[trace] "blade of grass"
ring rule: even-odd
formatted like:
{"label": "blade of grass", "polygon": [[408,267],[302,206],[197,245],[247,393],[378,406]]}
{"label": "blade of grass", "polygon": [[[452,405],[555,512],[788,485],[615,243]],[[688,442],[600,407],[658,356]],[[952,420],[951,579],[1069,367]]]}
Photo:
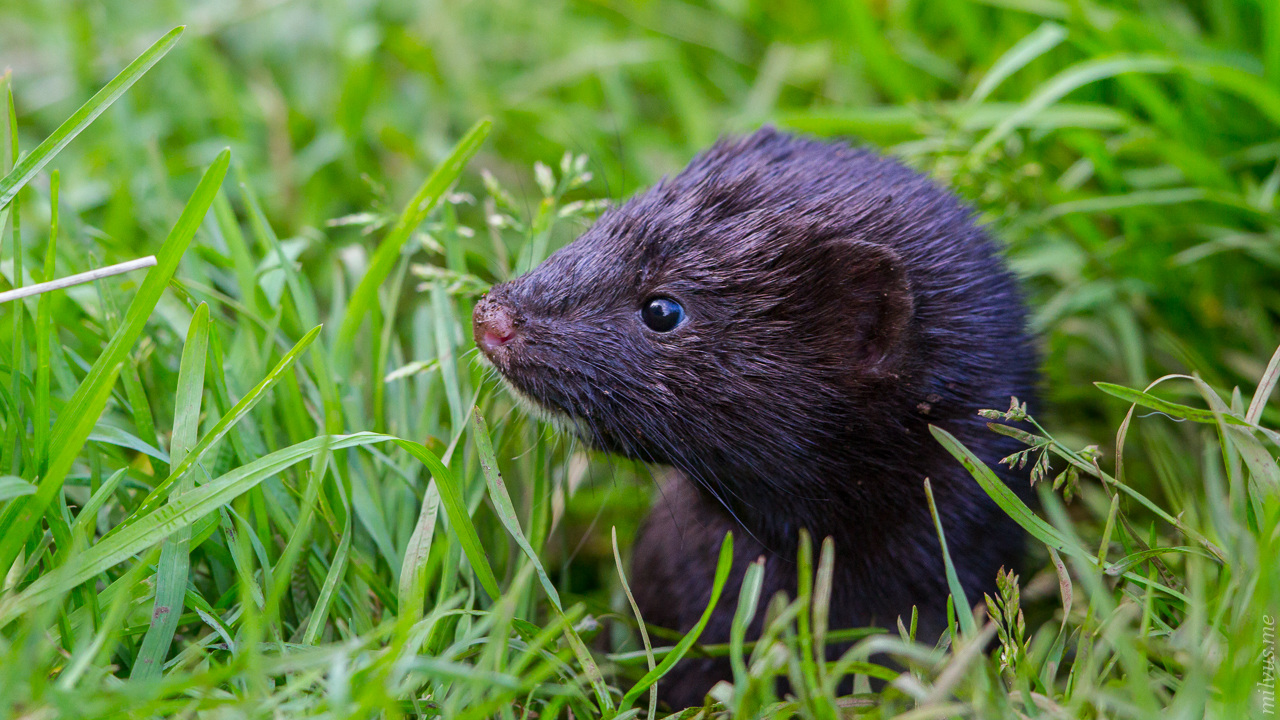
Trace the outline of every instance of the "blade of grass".
{"label": "blade of grass", "polygon": [[[190,526],[178,530],[164,542],[155,578],[155,596],[150,624],[131,670],[131,678],[143,679],[159,677],[180,618],[189,577]],[[170,453],[173,462],[181,463],[196,440],[203,392],[208,340],[209,306],[201,302],[193,315],[180,360],[175,403],[175,414]],[[170,500],[178,498],[194,486],[193,473],[187,473],[177,486]]]}
{"label": "blade of grass", "polygon": [[72,534],[93,533],[96,524],[97,514],[127,476],[128,468],[121,468],[110,476],[91,496],[77,514],[72,526]]}
{"label": "blade of grass", "polygon": [[969,161],[976,161],[984,157],[992,148],[1009,134],[1048,107],[1079,87],[1124,73],[1159,73],[1168,72],[1174,68],[1174,63],[1166,58],[1126,56],[1083,61],[1064,70],[1047,81],[1016,111],[1008,115],[973,146],[969,153]]}
{"label": "blade of grass", "polygon": [[[19,434],[19,428],[25,428],[23,397],[20,389],[25,372],[26,359],[24,331],[26,323],[25,304],[20,303],[13,314],[12,343],[10,349],[10,392],[13,402],[4,435],[4,452],[14,452],[5,467],[15,473],[20,472],[23,462],[25,434]],[[24,257],[21,227],[21,198],[16,190],[11,204],[12,228],[12,242],[11,259],[14,285],[20,293],[24,281],[23,261]],[[12,83],[8,82],[6,86],[6,103],[11,163],[16,167],[19,161],[19,140],[17,132],[17,120]]]}
{"label": "blade of grass", "polygon": [[[345,358],[354,344],[355,336],[377,299],[377,289],[394,268],[397,256],[415,228],[421,224],[478,149],[491,129],[492,121],[486,118],[479,121],[469,129],[450,154],[434,169],[403,210],[395,225],[375,251],[367,271],[350,297],[341,325],[338,330],[336,348],[339,358]],[[337,369],[345,368],[346,362],[336,362]]]}
{"label": "blade of grass", "polygon": [[253,606],[248,612],[257,613],[255,631],[261,632],[267,626],[262,622],[261,615],[266,609],[266,588],[271,585],[270,565],[260,540],[246,517],[237,512],[235,508],[229,504],[218,509],[220,525],[225,537],[231,544],[231,553],[242,590],[246,596],[252,598]]}
{"label": "blade of grass", "polygon": [[973,91],[969,102],[975,104],[980,103],[1005,80],[1032,61],[1056,47],[1067,35],[1066,29],[1056,23],[1046,21],[1034,31],[1021,39],[995,62]]}
{"label": "blade of grass", "polygon": [[490,499],[494,504],[500,521],[532,564],[539,580],[556,610],[562,613],[563,609],[559,595],[533,548],[520,527],[518,517],[503,480],[497,469],[497,462],[485,421],[477,408],[472,413],[472,437],[489,491]]}
{"label": "blade of grass", "polygon": [[122,429],[109,425],[102,424],[95,427],[87,439],[92,442],[102,443],[132,450],[164,463],[169,463],[171,459],[169,454]]}
{"label": "blade of grass", "polygon": [[[560,598],[536,552],[520,527],[517,514],[497,467],[496,458],[486,424],[478,409],[472,411],[472,436],[492,501],[502,524],[512,536],[533,567],[557,614],[562,616],[564,612]],[[606,709],[612,709],[612,703],[605,681],[585,644],[571,624],[565,624],[566,640],[573,650],[581,666],[588,677],[602,707]]]}
{"label": "blade of grass", "polygon": [[964,635],[971,637],[977,632],[977,626],[973,616],[972,608],[957,575],[956,570],[949,553],[944,532],[932,491],[930,481],[926,478],[924,482],[924,486],[926,497],[938,537],[944,562],[944,568],[949,590],[956,604],[958,620]]}
{"label": "blade of grass", "polygon": [[10,475],[0,476],[0,503],[13,498],[32,494],[36,492],[36,487],[22,478]]}
{"label": "blade of grass", "polygon": [[163,503],[170,490],[209,450],[219,440],[265,396],[269,391],[284,375],[294,362],[312,343],[322,329],[318,325],[305,335],[252,390],[223,415],[211,430],[192,448],[183,461],[174,463],[173,468],[168,477],[156,486],[133,513],[122,521],[111,533],[119,532]]}
{"label": "blade of grass", "polygon": [[416,524],[405,549],[398,590],[400,617],[411,623],[422,619],[426,590],[426,566],[439,510],[440,496],[436,483],[432,481],[427,485]]}
{"label": "blade of grass", "polygon": [[[120,591],[115,593],[104,618],[99,619],[100,625],[91,642],[68,660],[67,667],[58,677],[58,687],[65,691],[72,690],[92,664],[100,661],[108,640],[115,634],[124,623],[129,613],[131,596],[129,592]],[[138,562],[125,573],[118,581],[122,587],[133,587],[141,584],[150,562]],[[156,554],[152,553],[146,560],[153,560]]]}
{"label": "blade of grass", "polygon": [[456,315],[451,306],[451,302],[442,282],[434,282],[431,287],[431,297],[434,322],[437,357],[451,415],[453,427],[462,427],[465,423],[465,414],[454,352],[453,326],[456,321]]}
{"label": "blade of grass", "polygon": [[1245,416],[1246,421],[1255,424],[1260,423],[1262,414],[1266,404],[1275,387],[1277,380],[1280,380],[1280,348],[1276,349],[1256,389]]}
{"label": "blade of grass", "polygon": [[323,630],[328,613],[337,591],[338,583],[342,580],[349,560],[352,535],[353,512],[347,503],[342,533],[337,548],[309,619],[302,641],[304,645],[315,645]]}
{"label": "blade of grass", "polygon": [[[656,664],[651,641],[642,615],[627,581],[617,541],[616,526],[611,529],[611,539],[614,558],[619,579],[637,623],[637,627],[644,647],[644,652],[649,672],[654,671]],[[755,582],[755,591],[758,596],[760,574],[758,570],[753,578],[752,571],[757,569],[758,563],[754,563],[748,568],[743,585],[743,593],[740,597],[739,613],[742,612],[744,598],[748,595],[749,584]],[[658,700],[656,682],[649,690],[648,718],[655,718]],[[734,665],[735,685],[741,681],[740,675],[745,677],[745,667],[741,674],[738,671],[741,660],[741,637],[738,637],[737,656],[738,663]],[[755,607],[753,598],[749,612],[754,616]],[[734,627],[736,631],[738,618],[735,614]],[[731,655],[731,661],[736,656]],[[750,622],[749,616],[746,622]]]}
{"label": "blade of grass", "polygon": [[694,627],[677,643],[675,647],[654,670],[647,673],[625,694],[619,705],[619,711],[624,712],[634,703],[635,699],[668,672],[687,652],[697,640],[706,626],[717,604],[731,569],[733,557],[733,535],[730,531],[724,537],[714,577],[711,595],[706,609]]}
{"label": "blade of grass", "polygon": [[800,682],[794,683],[799,700],[811,716],[825,720],[833,720],[831,708],[823,706],[810,690],[818,686],[818,675],[813,643],[812,620],[813,600],[812,593],[814,573],[812,545],[812,538],[807,530],[801,528],[797,567],[797,589],[796,600],[803,610],[797,615],[796,636],[798,643],[798,677]]}
{"label": "blade of grass", "polygon": [[1193,376],[1193,381],[1215,416],[1218,426],[1221,442],[1225,450],[1229,443],[1233,445],[1250,470],[1249,496],[1258,517],[1265,517],[1265,501],[1268,496],[1280,496],[1280,467],[1263,445],[1249,430],[1226,423],[1230,409],[1206,383],[1197,376]]}
{"label": "blade of grass", "polygon": [[[52,421],[52,406],[50,398],[50,344],[53,331],[51,296],[44,295],[40,298],[37,305],[36,338],[36,378],[34,432],[34,478],[42,475],[49,456],[49,439]],[[59,217],[60,174],[56,169],[50,176],[50,235],[47,243],[42,273],[46,281],[55,275],[56,251]]]}
{"label": "blade of grass", "polygon": [[[1165,414],[1177,418],[1214,425],[1218,420],[1212,411],[1199,409],[1163,400],[1148,393],[1123,386],[1104,382],[1095,382],[1094,385],[1104,392],[1118,398]],[[1224,414],[1221,419],[1230,424],[1249,427],[1249,422],[1230,414]]]}
{"label": "blade of grass", "polygon": [[279,450],[229,472],[178,497],[119,532],[104,538],[78,556],[76,560],[40,577],[22,592],[0,601],[0,628],[31,607],[59,596],[99,573],[131,557],[224,506],[270,477],[276,475],[324,448],[342,449],[399,439],[375,433],[357,433],[344,436],[320,436]]}
{"label": "blade of grass", "polygon": [[[127,407],[132,419],[136,436],[141,442],[158,450],[162,448],[159,438],[155,429],[155,424],[146,390],[143,386],[138,370],[139,364],[137,357],[127,355],[118,378],[124,389]],[[161,466],[158,471],[162,473],[168,469]]]}
{"label": "blade of grass", "polygon": [[[1081,559],[1096,566],[1098,561],[1095,555],[1068,539],[1054,527],[1037,516],[992,470],[950,433],[932,424],[929,429],[933,435],[956,459],[960,461],[980,485],[1002,510],[1034,537],[1051,548],[1071,557]],[[1173,589],[1149,581],[1144,577],[1127,571],[1123,577],[1137,583],[1154,587],[1176,598],[1186,601],[1185,595]]]}
{"label": "blade of grass", "polygon": [[278,617],[282,599],[288,590],[296,563],[302,556],[305,545],[311,538],[311,527],[315,513],[315,507],[324,478],[327,472],[330,453],[323,451],[317,453],[313,458],[312,466],[308,473],[301,503],[298,509],[297,520],[284,550],[275,566],[271,570],[271,575],[274,579],[267,603],[268,621],[274,623]]}
{"label": "blade of grass", "polygon": [[133,348],[206,213],[225,175],[230,159],[229,150],[223,150],[205,173],[157,255],[157,265],[150,270],[130,305],[119,328],[60,414],[53,431],[52,449],[55,453],[35,495],[20,503],[14,503],[0,518],[0,575],[8,571],[38,521],[61,488],[67,474],[106,404],[117,376],[129,351]]}
{"label": "blade of grass", "polygon": [[826,654],[831,602],[834,579],[835,548],[833,536],[827,536],[822,542],[813,591],[812,611],[813,615],[813,630],[815,653],[819,682],[826,686]]}
{"label": "blade of grass", "polygon": [[1034,514],[992,470],[951,434],[942,428],[931,425],[930,430],[936,439],[955,457],[960,461],[980,485],[1001,509],[1038,540],[1068,555],[1090,558],[1090,554],[1082,548],[1073,545],[1053,527]]}
{"label": "blade of grass", "polygon": [[176,44],[185,27],[179,26],[168,32],[127,66],[65,121],[47,138],[9,172],[0,182],[0,208],[7,206],[21,188],[28,182],[59,152],[121,96]]}
{"label": "blade of grass", "polygon": [[492,600],[501,597],[497,581],[474,526],[459,484],[452,473],[436,455],[420,444],[398,439],[397,444],[425,465],[435,480],[446,515],[461,547],[476,574],[481,586]]}
{"label": "blade of grass", "polygon": [[242,166],[237,162],[235,173],[246,211],[249,216],[251,228],[262,246],[275,257],[293,299],[295,308],[304,327],[310,327],[320,324],[319,312],[315,304],[315,297],[313,293],[304,292],[294,263],[288,259],[277,236],[262,211],[256,195],[247,180]]}

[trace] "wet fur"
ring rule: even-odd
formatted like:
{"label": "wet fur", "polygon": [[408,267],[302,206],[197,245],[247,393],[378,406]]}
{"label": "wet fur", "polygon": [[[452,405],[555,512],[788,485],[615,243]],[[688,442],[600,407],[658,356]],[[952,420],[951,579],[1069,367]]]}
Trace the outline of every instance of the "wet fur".
{"label": "wet fur", "polygon": [[[496,287],[477,309],[477,317],[498,305],[513,314],[520,338],[489,357],[511,385],[554,414],[572,417],[592,446],[676,468],[634,547],[631,583],[647,622],[688,630],[704,609],[723,532],[735,529],[735,569],[703,641],[725,642],[745,564],[766,556],[765,599],[778,589],[795,594],[795,554],[799,529],[834,538],[837,564],[830,626],[892,625],[918,605],[923,638],[932,641],[945,626],[946,587],[940,549],[921,486],[930,477],[959,577],[972,603],[993,585],[998,567],[1017,564],[1022,534],[928,433],[931,422],[951,431],[990,464],[1019,447],[985,429],[976,410],[1006,407],[1011,395],[1030,400],[1036,383],[1036,357],[1026,332],[1022,297],[993,244],[954,196],[903,165],[868,151],[763,130],[746,137],[723,140],[693,160],[685,170],[605,214],[590,230],[527,275]],[[659,685],[673,707],[694,703],[729,670],[726,662],[692,658]],[[653,333],[639,320],[642,304],[657,295],[673,297],[685,307],[688,319],[672,333]],[[1024,475],[1005,472],[1005,478],[1024,498],[1030,493]]]}

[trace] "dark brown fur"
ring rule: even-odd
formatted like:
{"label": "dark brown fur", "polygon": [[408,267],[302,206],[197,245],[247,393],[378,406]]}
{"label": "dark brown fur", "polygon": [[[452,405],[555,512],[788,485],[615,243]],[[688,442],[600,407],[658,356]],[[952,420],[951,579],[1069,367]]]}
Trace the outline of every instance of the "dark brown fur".
{"label": "dark brown fur", "polygon": [[[779,589],[794,595],[797,539],[801,527],[836,544],[836,568],[830,626],[892,625],[919,607],[922,638],[933,640],[944,629],[947,591],[941,554],[921,484],[930,477],[953,559],[971,603],[992,586],[998,567],[1018,562],[1022,534],[928,433],[930,423],[949,429],[990,464],[1018,448],[984,428],[976,410],[1005,407],[1012,394],[1028,400],[1036,381],[1036,356],[1026,333],[1022,299],[995,246],[955,198],[922,176],[872,152],[765,131],[719,142],[683,171],[604,215],[589,231],[524,277],[496,286],[476,308],[476,334],[490,359],[511,385],[550,413],[571,420],[592,446],[676,468],[634,547],[631,582],[646,621],[684,631],[692,627],[708,601],[717,551],[725,531],[735,530],[734,573],[702,640],[726,642],[742,574],[756,556],[766,557],[765,599]],[[716,680],[728,677],[727,662],[690,658],[659,685],[673,707],[697,703]],[[676,298],[687,311],[687,321],[669,333],[655,333],[640,321],[640,308],[654,295]],[[1005,477],[1024,498],[1029,490],[1024,477]]]}

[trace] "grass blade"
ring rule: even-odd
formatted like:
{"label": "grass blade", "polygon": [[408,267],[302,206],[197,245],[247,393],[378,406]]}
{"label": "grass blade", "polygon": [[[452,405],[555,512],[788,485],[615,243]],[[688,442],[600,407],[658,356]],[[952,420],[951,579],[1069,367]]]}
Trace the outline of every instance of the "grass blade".
{"label": "grass blade", "polygon": [[[559,596],[536,552],[520,527],[517,514],[497,467],[496,458],[484,419],[476,408],[472,413],[473,438],[490,496],[500,521],[515,540],[532,565],[557,614],[563,616],[564,610]],[[565,623],[564,630],[566,639],[591,683],[599,701],[604,708],[611,708],[612,704],[604,679],[585,644],[572,625]]]}
{"label": "grass blade", "polygon": [[[163,543],[155,581],[155,597],[152,614],[152,623],[145,635],[131,672],[131,678],[154,678],[159,677],[181,615],[189,576],[190,527],[183,527]],[[203,392],[208,340],[209,305],[201,303],[193,315],[179,366],[175,415],[170,454],[173,462],[181,463],[196,440]],[[188,472],[180,482],[170,499],[178,498],[193,486],[192,474]]]}
{"label": "grass blade", "polygon": [[440,495],[436,484],[433,480],[427,485],[418,519],[405,550],[400,576],[398,591],[400,617],[410,622],[416,622],[422,618],[426,589],[424,576],[438,514]]}
{"label": "grass blade", "polygon": [[733,557],[733,535],[730,531],[724,537],[717,565],[711,594],[707,607],[697,623],[676,645],[673,649],[654,670],[647,673],[625,694],[620,704],[620,710],[624,711],[629,708],[638,696],[661,678],[684,656],[700,635],[706,626],[717,604],[731,569]]}
{"label": "grass blade", "polygon": [[427,466],[437,485],[443,505],[451,526],[484,591],[493,599],[501,597],[497,581],[470,517],[460,486],[453,475],[441,460],[423,445],[403,440],[396,440],[397,444]]}
{"label": "grass blade", "polygon": [[[91,642],[77,654],[69,659],[66,669],[58,676],[58,685],[64,692],[73,689],[81,678],[93,663],[102,661],[100,657],[108,641],[119,629],[126,619],[130,605],[131,596],[129,592],[116,592],[108,610]],[[124,587],[136,586],[141,583],[149,563],[140,562],[131,567],[118,582]]]}
{"label": "grass blade", "polygon": [[0,601],[0,628],[34,606],[50,601],[96,575],[133,556],[231,502],[263,481],[326,448],[336,450],[389,441],[403,442],[390,436],[373,433],[357,433],[343,436],[320,436],[271,453],[253,462],[231,471],[179,497],[124,529],[105,538],[79,555],[76,560],[40,577],[21,593]]}
{"label": "grass blade", "polygon": [[[1213,412],[1166,401],[1142,391],[1106,382],[1094,382],[1096,386],[1105,393],[1121,399],[1165,414],[1173,417],[1202,423],[1213,424],[1219,421]],[[1221,420],[1234,425],[1247,426],[1249,423],[1230,414],[1224,413]]]}
{"label": "grass blade", "polygon": [[1217,421],[1221,439],[1224,445],[1230,440],[1250,471],[1249,497],[1258,517],[1266,517],[1265,502],[1268,496],[1280,496],[1280,467],[1263,445],[1249,430],[1235,425],[1228,425],[1226,419],[1230,417],[1230,409],[1204,381],[1195,375],[1193,382],[1209,406]]}
{"label": "grass blade", "polygon": [[[10,360],[10,395],[12,402],[4,433],[3,451],[0,455],[0,464],[16,472],[22,467],[25,439],[18,429],[26,427],[21,389],[27,357],[25,345],[26,307],[20,304],[13,314],[13,324]],[[12,247],[11,254],[12,282],[20,292],[24,282],[24,258],[21,227],[21,198],[16,192],[9,208],[12,212]],[[6,82],[6,107],[11,167],[17,167],[20,149],[17,128],[17,120],[12,83]],[[10,452],[14,454],[6,459],[3,454]]]}
{"label": "grass blade", "polygon": [[[961,462],[978,483],[997,504],[1005,512],[1036,539],[1044,543],[1051,549],[1072,557],[1082,559],[1096,567],[1099,563],[1096,556],[1066,537],[1057,529],[1036,515],[987,465],[947,431],[930,424],[930,432],[953,456]],[[1152,586],[1174,597],[1185,600],[1185,596],[1174,589],[1153,584],[1145,578],[1131,573],[1124,573],[1123,577],[1138,583]]]}
{"label": "grass blade", "polygon": [[1246,414],[1245,419],[1252,424],[1260,423],[1262,414],[1266,404],[1277,382],[1280,378],[1280,348],[1276,349],[1261,379],[1253,396]]}
{"label": "grass blade", "polygon": [[352,346],[356,333],[376,301],[377,290],[393,269],[402,247],[416,227],[421,224],[470,159],[477,151],[491,129],[492,120],[482,119],[472,126],[447,157],[436,167],[403,210],[396,224],[375,251],[367,271],[350,297],[337,337],[337,350],[342,353]]}
{"label": "grass blade", "polygon": [[1062,536],[1056,529],[1037,516],[987,465],[947,431],[931,424],[930,432],[953,456],[957,458],[1001,509],[1038,540],[1055,549],[1068,555],[1090,559],[1091,555]]}
{"label": "grass blade", "polygon": [[438,364],[446,392],[446,397],[450,410],[453,426],[460,428],[465,424],[466,412],[462,404],[462,397],[454,351],[453,332],[456,314],[451,307],[450,299],[443,284],[435,281],[431,287],[431,296]]}
{"label": "grass blade", "polygon": [[281,359],[266,377],[229,410],[208,433],[187,455],[181,462],[175,462],[169,476],[155,487],[146,497],[134,513],[123,521],[112,532],[123,530],[139,518],[156,509],[164,500],[170,490],[186,472],[206,454],[211,447],[231,430],[233,426],[251,410],[283,376],[299,355],[307,349],[319,334],[321,327],[317,326],[309,332],[288,352]]}
{"label": "grass blade", "polygon": [[184,26],[179,26],[169,32],[140,55],[114,78],[75,112],[47,138],[19,163],[0,182],[0,208],[7,206],[18,192],[59,152],[120,97],[153,66],[173,48],[184,30]]}
{"label": "grass blade", "polygon": [[13,498],[29,495],[36,492],[36,487],[22,478],[10,475],[0,476],[0,503]]}
{"label": "grass blade", "polygon": [[1175,66],[1169,59],[1131,56],[1084,61],[1068,68],[1049,80],[1016,111],[1008,115],[975,144],[969,153],[970,160],[979,160],[1010,133],[1077,88],[1104,79],[1127,73],[1159,73],[1171,71]]}
{"label": "grass blade", "polygon": [[[745,573],[730,631],[730,653],[729,657],[734,678],[735,693],[743,693],[748,681],[745,648],[745,640],[747,632],[758,611],[759,603],[764,577],[764,562],[758,559],[750,564]],[[743,700],[740,694],[738,700]]]}
{"label": "grass blade", "polygon": [[548,596],[557,611],[563,612],[563,607],[558,593],[533,548],[520,527],[518,517],[503,480],[497,469],[497,461],[484,419],[476,408],[472,414],[472,435],[489,492],[490,498],[494,504],[500,521],[532,564],[536,573]]}
{"label": "grass blade", "polygon": [[127,476],[128,468],[122,468],[110,476],[92,495],[89,500],[79,511],[71,527],[73,534],[82,533],[92,533],[96,524],[97,514]]}
{"label": "grass blade", "polygon": [[1020,40],[994,63],[991,68],[978,84],[968,101],[975,104],[981,102],[1006,79],[1035,59],[1057,46],[1067,35],[1066,29],[1054,22],[1046,22]]}
{"label": "grass blade", "polygon": [[[34,430],[34,465],[37,475],[42,474],[49,455],[49,439],[52,423],[52,405],[50,395],[50,361],[53,326],[51,311],[52,297],[42,295],[37,304],[36,341],[36,380]],[[51,279],[55,273],[57,240],[59,220],[60,173],[54,170],[50,178],[50,231],[42,271],[45,280]]]}
{"label": "grass blade", "polygon": [[307,645],[315,644],[324,628],[325,621],[337,590],[337,586],[344,574],[349,560],[352,535],[353,511],[347,503],[342,534],[309,620],[302,642]]}
{"label": "grass blade", "polygon": [[330,452],[317,452],[313,458],[311,467],[306,476],[306,484],[293,531],[275,566],[269,571],[274,580],[266,608],[269,624],[276,622],[279,616],[282,599],[289,588],[297,562],[302,556],[304,549],[311,539],[311,530],[314,518],[316,505],[324,478],[327,472]]}
{"label": "grass blade", "polygon": [[[656,664],[651,641],[640,610],[627,581],[617,541],[616,526],[611,529],[611,537],[613,553],[620,583],[637,622],[649,672],[654,671]],[[755,611],[755,603],[758,598],[759,582],[763,578],[760,563],[754,563],[747,569],[739,604],[739,612],[734,616],[733,633],[738,631],[738,616],[743,613],[743,604],[750,598],[749,615],[742,629],[743,635]],[[731,655],[731,660],[735,661],[734,668],[735,685],[741,682],[745,675],[745,667],[741,661],[742,637],[732,633],[731,637],[738,640],[736,647],[737,655]],[[648,718],[655,718],[658,697],[656,684],[649,689]]]}
{"label": "grass blade", "polygon": [[0,519],[0,571],[7,571],[38,521],[61,488],[66,475],[104,408],[125,359],[134,346],[204,217],[226,173],[230,157],[229,150],[224,150],[206,171],[157,255],[157,265],[150,270],[130,305],[119,328],[62,411],[54,427],[51,447],[54,452],[47,472],[41,480],[36,494],[8,508]]}
{"label": "grass blade", "polygon": [[938,537],[943,558],[946,580],[955,605],[959,623],[965,636],[972,636],[978,631],[970,603],[959,580],[956,570],[949,553],[944,532],[932,491],[930,481],[926,478],[924,482],[926,497]]}

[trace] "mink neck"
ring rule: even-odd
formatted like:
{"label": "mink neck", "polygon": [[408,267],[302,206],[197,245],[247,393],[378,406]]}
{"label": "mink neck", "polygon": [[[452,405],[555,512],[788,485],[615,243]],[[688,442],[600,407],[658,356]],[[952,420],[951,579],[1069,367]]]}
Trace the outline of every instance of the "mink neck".
{"label": "mink neck", "polygon": [[[839,549],[852,550],[886,547],[901,538],[913,538],[933,527],[922,483],[929,477],[938,507],[946,506],[957,492],[970,490],[962,481],[965,470],[931,438],[925,421],[914,421],[888,432],[883,424],[874,436],[856,428],[844,436],[833,438],[829,446],[840,450],[825,455],[789,458],[750,469],[728,467],[711,478],[693,478],[709,501],[723,507],[733,521],[767,548],[786,558],[794,559],[801,529],[807,530],[816,543],[831,536]],[[966,424],[957,429],[962,442],[966,441]]]}

